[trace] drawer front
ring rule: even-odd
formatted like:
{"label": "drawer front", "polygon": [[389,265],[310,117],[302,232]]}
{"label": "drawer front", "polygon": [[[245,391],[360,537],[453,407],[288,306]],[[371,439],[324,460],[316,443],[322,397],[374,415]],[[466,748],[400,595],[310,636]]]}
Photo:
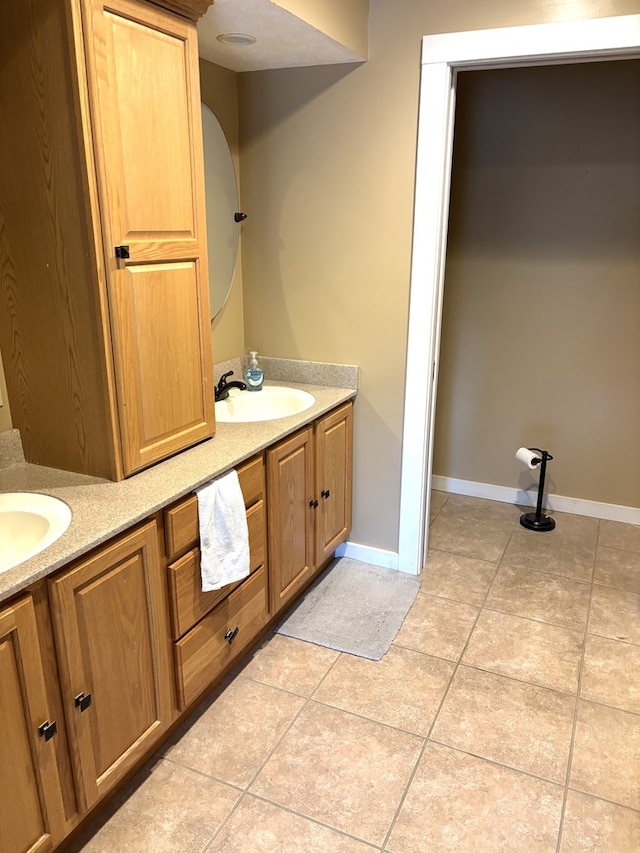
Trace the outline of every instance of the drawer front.
{"label": "drawer front", "polygon": [[[173,638],[177,639],[184,634],[235,588],[240,582],[228,585],[219,590],[203,593],[201,587],[200,560],[199,548],[195,548],[167,568],[171,608]],[[250,570],[253,572],[266,563],[265,511],[264,502],[261,500],[247,511],[247,521],[249,533],[250,555]]]}
{"label": "drawer front", "polygon": [[250,551],[250,569],[252,573],[259,567],[266,564],[266,509],[264,500],[260,500],[247,511],[247,520]]}
{"label": "drawer front", "polygon": [[197,498],[194,494],[165,511],[165,536],[167,556],[171,560],[178,554],[197,543],[199,539],[199,534]]}
{"label": "drawer front", "polygon": [[[165,535],[167,556],[170,561],[187,549],[198,544],[199,536],[198,507],[196,495],[191,495],[165,511]],[[264,459],[262,454],[241,465],[237,470],[238,476],[246,507],[250,507],[264,497],[265,487]]]}
{"label": "drawer front", "polygon": [[188,631],[200,619],[205,615],[234,588],[232,584],[219,590],[203,593],[201,589],[200,562],[200,550],[196,547],[167,568],[171,611],[173,639],[177,639]]}
{"label": "drawer front", "polygon": [[[174,644],[179,707],[182,711],[212,682],[220,672],[240,654],[266,624],[268,618],[267,603],[266,570],[262,567],[236,589],[182,639]],[[235,632],[232,642],[227,638]]]}
{"label": "drawer front", "polygon": [[265,488],[265,473],[264,458],[262,454],[237,467],[237,472],[246,507],[250,507],[264,496]]}

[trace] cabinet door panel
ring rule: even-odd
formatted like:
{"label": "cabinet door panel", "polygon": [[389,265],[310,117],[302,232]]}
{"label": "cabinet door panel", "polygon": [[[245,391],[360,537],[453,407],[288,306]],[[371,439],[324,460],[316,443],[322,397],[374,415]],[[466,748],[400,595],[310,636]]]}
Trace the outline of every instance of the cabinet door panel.
{"label": "cabinet door panel", "polygon": [[[65,710],[69,726],[75,777],[80,801],[86,809],[119,779],[153,744],[170,722],[171,714],[170,676],[168,650],[168,626],[162,616],[165,611],[155,523],[150,523],[125,536],[50,582]],[[75,699],[81,694],[91,694],[91,702],[83,711]]]}
{"label": "cabinet door panel", "polygon": [[34,853],[51,849],[62,837],[64,819],[61,791],[55,764],[55,744],[38,736],[38,726],[47,721],[51,721],[44,682],[34,610],[31,598],[26,598],[0,612],[0,757],[0,802],[2,806],[0,821],[0,849],[5,853]]}
{"label": "cabinet door panel", "polygon": [[105,5],[99,0],[91,0],[92,18],[91,56],[96,83],[94,96],[97,100],[95,131],[102,148],[97,155],[102,174],[102,191],[107,200],[107,232],[113,245],[128,244],[132,261],[162,258],[191,258],[200,255],[199,242],[206,237],[204,219],[200,208],[202,159],[196,35],[195,27],[164,11],[132,0],[116,0]]}
{"label": "cabinet door panel", "polygon": [[316,486],[319,504],[316,516],[316,564],[321,565],[335,550],[338,545],[345,540],[351,529],[352,505],[351,501],[352,489],[352,404],[346,404],[318,421],[316,427]]}
{"label": "cabinet door panel", "polygon": [[212,431],[213,392],[202,366],[210,340],[203,336],[200,321],[202,309],[197,265],[194,261],[130,266],[114,274],[112,286],[113,297],[112,312],[114,320],[112,334],[116,368],[125,474],[129,474],[210,435]]}
{"label": "cabinet door panel", "polygon": [[271,583],[271,601],[272,613],[276,613],[312,575],[314,568],[314,510],[310,503],[314,498],[313,435],[312,428],[306,428],[267,452],[268,496],[267,508],[269,523],[269,559]]}

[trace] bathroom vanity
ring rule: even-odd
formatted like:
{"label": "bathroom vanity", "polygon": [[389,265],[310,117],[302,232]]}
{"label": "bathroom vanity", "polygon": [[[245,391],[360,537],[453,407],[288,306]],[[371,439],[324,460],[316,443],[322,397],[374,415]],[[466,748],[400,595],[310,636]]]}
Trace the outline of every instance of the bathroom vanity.
{"label": "bathroom vanity", "polygon": [[[0,844],[3,853],[52,850],[149,756],[196,704],[240,659],[329,562],[336,548],[350,532],[351,516],[352,417],[354,390],[304,385],[315,395],[315,405],[299,415],[259,424],[221,424],[218,436],[125,481],[111,483],[22,463],[0,471],[1,490],[39,488],[68,501],[74,514],[69,530],[47,551],[0,575],[0,749],[7,758],[0,767],[0,789],[3,799]],[[202,593],[200,585],[197,501],[192,488],[235,466],[245,501],[250,539],[250,577],[216,592]],[[105,526],[112,525],[112,534],[104,536]]]}

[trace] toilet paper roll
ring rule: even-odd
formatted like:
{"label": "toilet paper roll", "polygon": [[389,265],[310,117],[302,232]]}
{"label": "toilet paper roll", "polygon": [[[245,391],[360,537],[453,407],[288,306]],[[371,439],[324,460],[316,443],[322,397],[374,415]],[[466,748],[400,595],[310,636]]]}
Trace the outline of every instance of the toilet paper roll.
{"label": "toilet paper roll", "polygon": [[524,447],[520,447],[515,454],[515,458],[522,463],[526,465],[531,469],[535,468],[540,461],[540,456],[528,448]]}

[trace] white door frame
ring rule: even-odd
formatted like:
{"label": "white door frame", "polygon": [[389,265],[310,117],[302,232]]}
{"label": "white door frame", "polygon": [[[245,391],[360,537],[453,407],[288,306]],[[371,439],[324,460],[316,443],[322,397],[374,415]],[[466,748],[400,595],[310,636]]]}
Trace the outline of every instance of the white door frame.
{"label": "white door frame", "polygon": [[401,475],[398,569],[418,575],[425,564],[428,541],[430,483],[431,479],[436,388],[438,371],[455,105],[457,71],[612,60],[640,56],[640,14],[615,17],[425,36],[422,41],[422,56],[408,337]]}

